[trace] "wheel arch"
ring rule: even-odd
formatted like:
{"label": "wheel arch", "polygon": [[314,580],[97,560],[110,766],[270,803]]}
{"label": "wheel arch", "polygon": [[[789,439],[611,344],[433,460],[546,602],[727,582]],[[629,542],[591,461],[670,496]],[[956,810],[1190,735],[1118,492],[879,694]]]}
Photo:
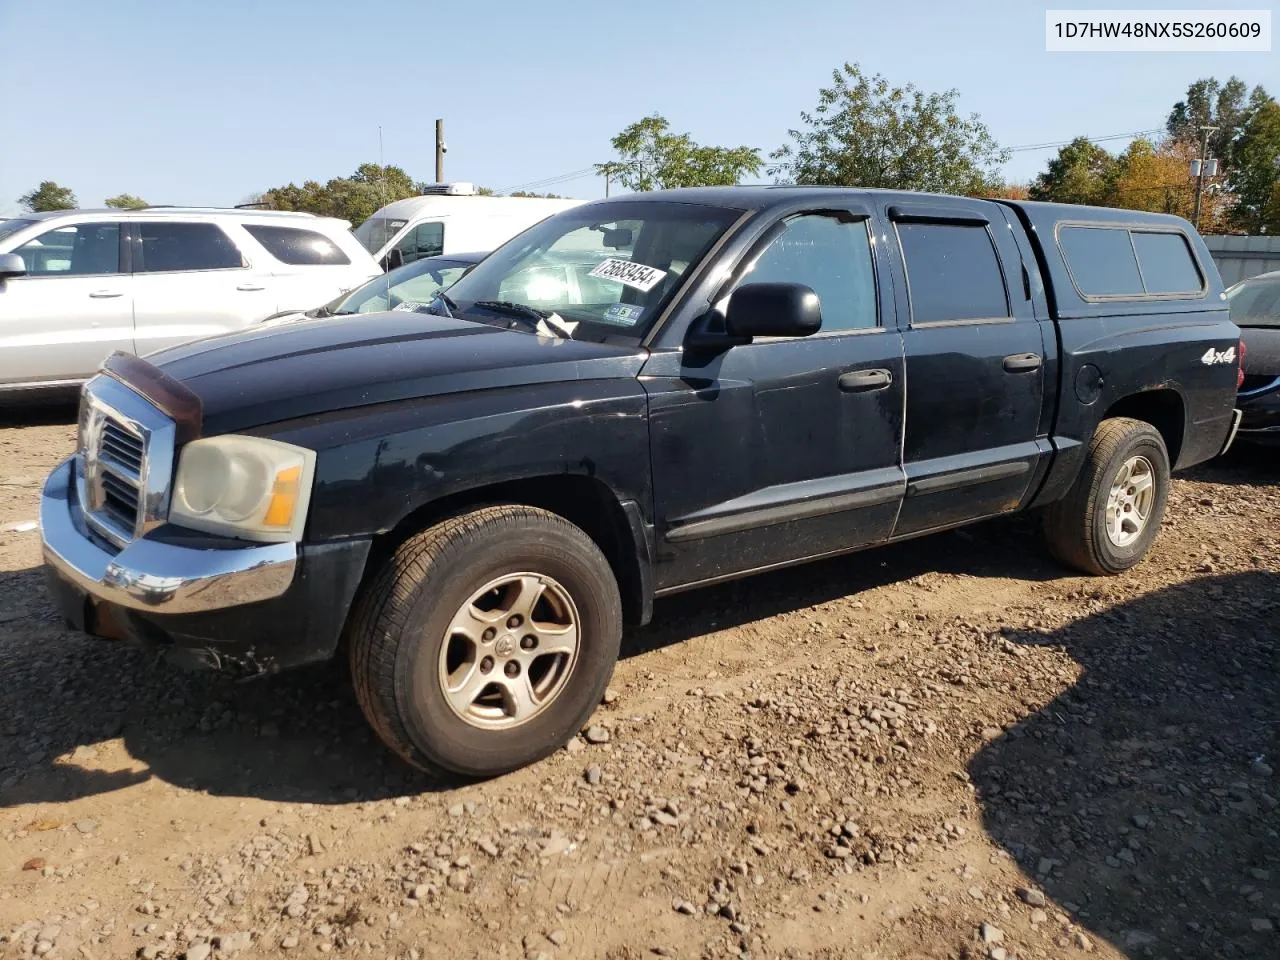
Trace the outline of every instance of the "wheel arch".
{"label": "wheel arch", "polygon": [[643,625],[651,619],[653,597],[651,563],[651,536],[639,504],[619,498],[615,491],[599,478],[583,474],[563,474],[539,475],[478,485],[423,502],[406,512],[391,529],[374,536],[366,566],[366,581],[394,552],[398,546],[414,534],[448,518],[485,506],[515,503],[542,509],[560,516],[582,529],[603,552],[618,582],[625,622],[630,625]]}
{"label": "wheel arch", "polygon": [[1183,448],[1187,425],[1186,402],[1178,390],[1170,386],[1130,393],[1114,401],[1103,414],[1101,421],[1123,417],[1139,420],[1150,424],[1160,433],[1168,452],[1170,468],[1175,470]]}

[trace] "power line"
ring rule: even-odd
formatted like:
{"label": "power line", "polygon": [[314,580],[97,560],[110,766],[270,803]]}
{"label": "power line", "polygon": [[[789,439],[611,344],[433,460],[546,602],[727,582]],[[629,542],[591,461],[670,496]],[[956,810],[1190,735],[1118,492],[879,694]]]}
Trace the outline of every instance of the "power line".
{"label": "power line", "polygon": [[503,188],[500,192],[505,193],[522,190],[526,190],[538,187],[550,186],[595,174],[594,166],[538,180],[519,184]]}
{"label": "power line", "polygon": [[1077,137],[1065,140],[1013,147],[1008,148],[1009,152],[1022,152],[1055,148],[1068,145],[1076,140],[1083,139],[1092,143],[1097,143],[1137,137],[1160,133],[1163,128],[1153,128],[1151,129],[1097,137]]}

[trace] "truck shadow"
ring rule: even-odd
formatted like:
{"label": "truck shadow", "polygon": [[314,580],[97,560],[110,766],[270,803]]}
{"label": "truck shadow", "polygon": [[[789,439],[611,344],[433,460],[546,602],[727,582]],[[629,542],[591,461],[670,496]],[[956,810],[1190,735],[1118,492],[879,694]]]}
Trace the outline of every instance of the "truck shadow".
{"label": "truck shadow", "polygon": [[[432,780],[407,768],[374,739],[354,699],[344,665],[335,663],[242,683],[203,673],[187,674],[131,645],[85,639],[66,631],[47,594],[40,569],[0,572],[0,597],[21,599],[0,623],[0,808],[24,804],[63,802],[127,787],[153,777],[188,789],[288,802],[340,804],[455,788],[458,782]],[[1067,575],[1041,554],[1029,518],[1012,518],[948,534],[821,562],[660,601],[653,625],[626,633],[622,657],[632,657],[739,624],[822,603],[929,571],[952,570],[970,575],[1046,579]],[[124,750],[108,742],[122,738]]]}
{"label": "truck shadow", "polygon": [[1271,571],[1205,577],[1146,595],[1132,603],[1083,619],[1049,635],[1010,630],[1008,638],[1019,643],[1062,646],[1084,668],[1080,680],[1051,704],[1005,732],[975,755],[969,767],[989,834],[1005,847],[1051,900],[1130,957],[1200,957],[1261,956],[1276,948],[1269,924],[1280,928],[1280,779],[1274,771],[1280,768],[1280,575]]}

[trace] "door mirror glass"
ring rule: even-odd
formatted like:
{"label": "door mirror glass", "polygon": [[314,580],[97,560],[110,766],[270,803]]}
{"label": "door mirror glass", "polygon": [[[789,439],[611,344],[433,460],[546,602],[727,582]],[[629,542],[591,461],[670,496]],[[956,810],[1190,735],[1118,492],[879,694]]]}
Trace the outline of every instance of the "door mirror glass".
{"label": "door mirror glass", "polygon": [[726,329],[731,336],[744,337],[766,336],[773,337],[797,337],[808,336],[819,331],[822,325],[821,306],[818,296],[811,287],[795,283],[750,283],[738,288],[730,297],[726,313]]}
{"label": "door mirror glass", "polygon": [[24,276],[27,272],[25,263],[21,257],[13,253],[0,254],[0,279]]}

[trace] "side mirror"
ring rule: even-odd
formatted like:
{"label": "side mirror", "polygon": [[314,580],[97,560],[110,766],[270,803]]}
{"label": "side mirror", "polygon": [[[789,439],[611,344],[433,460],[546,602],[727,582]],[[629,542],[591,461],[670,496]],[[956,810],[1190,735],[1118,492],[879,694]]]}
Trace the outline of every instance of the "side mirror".
{"label": "side mirror", "polygon": [[812,335],[821,329],[821,307],[817,294],[808,286],[790,283],[751,283],[738,288],[730,297],[726,313],[726,331],[731,336],[747,338],[757,336],[784,337],[800,337]]}
{"label": "side mirror", "polygon": [[13,253],[0,254],[0,280],[27,275],[27,270],[24,260],[18,255]]}

